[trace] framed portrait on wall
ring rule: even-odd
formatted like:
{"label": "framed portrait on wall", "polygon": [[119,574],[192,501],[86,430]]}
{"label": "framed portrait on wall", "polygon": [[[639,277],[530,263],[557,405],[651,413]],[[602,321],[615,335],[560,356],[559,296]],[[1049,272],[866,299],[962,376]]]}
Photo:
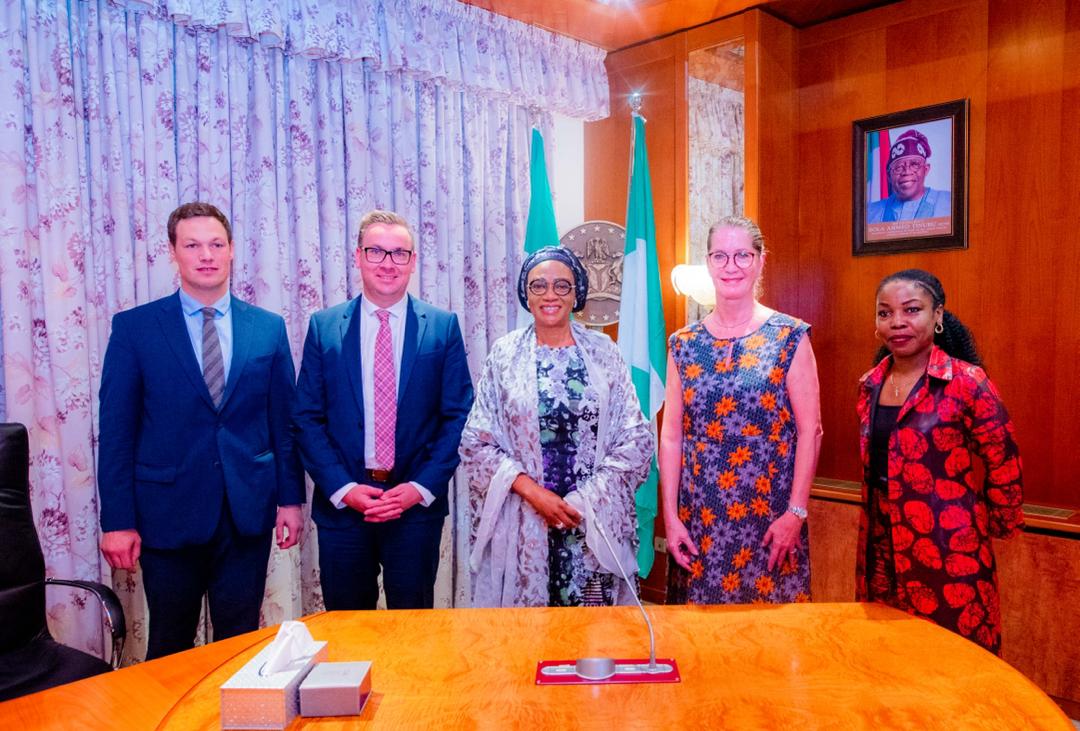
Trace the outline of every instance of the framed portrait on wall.
{"label": "framed portrait on wall", "polygon": [[853,125],[853,255],[861,255],[967,247],[967,100],[959,100],[855,121]]}

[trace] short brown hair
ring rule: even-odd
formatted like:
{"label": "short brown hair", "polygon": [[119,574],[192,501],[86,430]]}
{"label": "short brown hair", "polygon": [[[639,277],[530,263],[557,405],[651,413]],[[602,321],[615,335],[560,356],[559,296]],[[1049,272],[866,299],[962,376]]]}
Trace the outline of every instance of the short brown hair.
{"label": "short brown hair", "polygon": [[376,209],[364,215],[361,221],[357,241],[358,247],[362,246],[362,242],[365,231],[371,226],[378,224],[391,226],[394,225],[399,225],[405,228],[408,233],[411,245],[415,248],[416,244],[414,234],[407,220],[396,212]]}
{"label": "short brown hair", "polygon": [[182,204],[171,213],[168,220],[167,229],[170,246],[175,247],[176,243],[176,228],[179,222],[186,219],[197,217],[211,217],[223,225],[230,245],[232,241],[231,227],[227,217],[215,206],[209,203],[195,201]]}

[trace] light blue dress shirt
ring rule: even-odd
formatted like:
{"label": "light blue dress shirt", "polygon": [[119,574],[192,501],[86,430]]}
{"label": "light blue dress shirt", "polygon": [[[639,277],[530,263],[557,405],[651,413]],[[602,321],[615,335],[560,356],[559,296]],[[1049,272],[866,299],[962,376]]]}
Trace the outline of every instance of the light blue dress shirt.
{"label": "light blue dress shirt", "polygon": [[[231,311],[231,293],[227,292],[224,296],[213,304],[215,311],[214,325],[218,335],[221,353],[223,358],[225,383],[228,383],[233,347],[233,333]],[[184,320],[199,368],[201,374],[203,368],[202,345],[203,316],[202,311],[204,305],[196,300],[180,287],[179,294]]]}

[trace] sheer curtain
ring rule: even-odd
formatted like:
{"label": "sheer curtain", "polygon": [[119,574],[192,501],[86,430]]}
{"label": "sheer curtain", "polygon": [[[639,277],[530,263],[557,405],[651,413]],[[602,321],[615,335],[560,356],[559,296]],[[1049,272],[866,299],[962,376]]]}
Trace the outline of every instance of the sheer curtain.
{"label": "sheer curtain", "polygon": [[[529,133],[533,125],[548,133],[553,111],[589,120],[607,115],[608,93],[602,51],[450,0],[422,2],[221,0],[87,1],[24,0],[0,5],[0,197],[0,408],[6,420],[24,422],[30,430],[32,502],[49,574],[107,580],[111,573],[99,555],[95,460],[100,369],[113,313],[173,292],[177,284],[165,230],[168,213],[183,200],[210,200],[229,214],[235,230],[234,294],[284,315],[297,364],[310,313],[358,294],[352,254],[359,218],[374,206],[395,209],[415,224],[420,259],[413,289],[424,299],[460,314],[470,364],[477,373],[491,342],[509,328],[517,305],[513,289],[527,214]],[[315,541],[310,533],[302,549],[272,553],[263,620],[267,625],[321,608]],[[100,654],[103,644],[97,613],[77,596],[49,590],[48,609],[52,630],[66,643]],[[467,537],[456,532],[466,506],[458,501],[445,533],[437,601],[447,606],[467,596],[456,558]],[[129,657],[143,656],[146,619],[138,573],[116,572],[115,583],[129,613]]]}
{"label": "sheer curtain", "polygon": [[[727,215],[742,215],[744,195],[744,93],[691,76],[688,81],[689,129],[689,163],[690,239],[688,243],[688,264],[705,264],[708,231],[712,223]],[[703,318],[709,311],[692,300],[688,300],[687,318],[690,322]]]}

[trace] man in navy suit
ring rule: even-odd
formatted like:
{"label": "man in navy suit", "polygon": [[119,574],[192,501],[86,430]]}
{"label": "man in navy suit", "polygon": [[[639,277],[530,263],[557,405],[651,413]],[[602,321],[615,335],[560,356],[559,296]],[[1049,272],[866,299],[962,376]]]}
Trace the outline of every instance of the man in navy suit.
{"label": "man in navy suit", "polygon": [[380,567],[389,608],[432,608],[442,526],[448,511],[448,484],[458,463],[458,444],[474,395],[457,317],[405,294],[416,265],[415,241],[406,221],[394,212],[374,211],[361,220],[356,259],[363,283],[363,296],[313,314],[306,337],[293,417],[304,466],[315,482],[311,514],[317,526],[321,580],[327,610],[376,608]]}
{"label": "man in navy suit", "polygon": [[198,202],[181,205],[169,216],[168,231],[172,257],[179,271],[181,286],[177,293],[115,315],[102,371],[98,479],[101,507],[102,551],[110,566],[131,571],[140,563],[150,616],[147,660],[193,646],[203,595],[207,595],[215,640],[257,629],[273,529],[282,550],[297,544],[302,530],[303,474],[289,422],[295,372],[282,317],[232,297],[228,288],[234,247],[227,217],[213,205]]}

